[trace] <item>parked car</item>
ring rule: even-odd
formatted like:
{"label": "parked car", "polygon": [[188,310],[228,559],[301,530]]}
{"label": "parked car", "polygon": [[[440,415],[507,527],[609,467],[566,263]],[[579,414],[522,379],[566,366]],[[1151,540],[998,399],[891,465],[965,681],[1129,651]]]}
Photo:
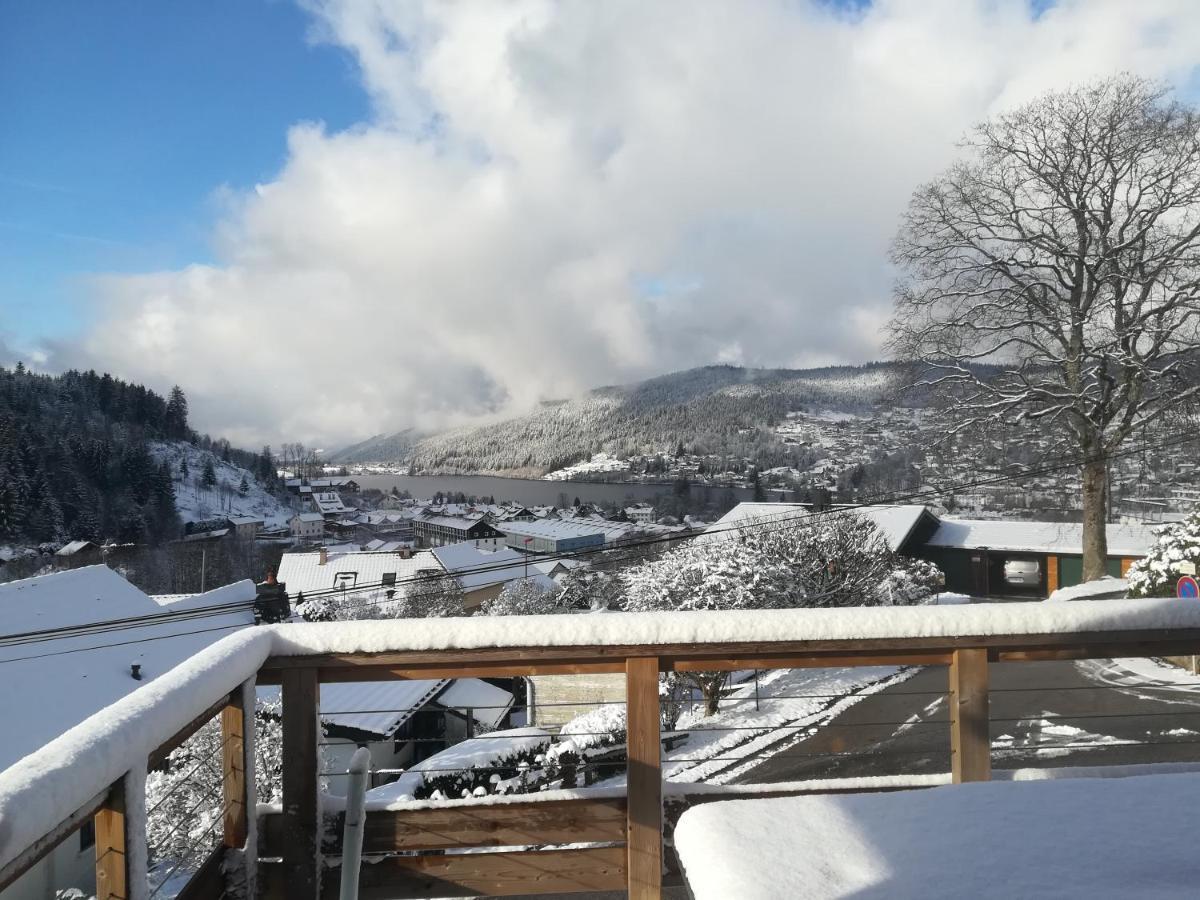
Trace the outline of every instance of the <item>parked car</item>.
{"label": "parked car", "polygon": [[1004,565],[1004,577],[1007,584],[1015,586],[1028,586],[1035,587],[1039,585],[1041,581],[1040,563],[1036,560],[1017,560],[1007,560]]}

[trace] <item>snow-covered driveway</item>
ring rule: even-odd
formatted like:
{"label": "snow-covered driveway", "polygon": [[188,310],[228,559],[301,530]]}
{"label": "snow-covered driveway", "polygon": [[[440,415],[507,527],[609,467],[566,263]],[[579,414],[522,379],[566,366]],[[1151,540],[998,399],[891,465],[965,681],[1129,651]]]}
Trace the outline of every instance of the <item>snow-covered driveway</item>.
{"label": "snow-covered driveway", "polygon": [[[1080,662],[1001,663],[991,665],[991,702],[993,767],[1001,769],[1041,766],[1129,764],[1200,761],[1200,678],[1151,660],[1097,660]],[[815,778],[902,774],[926,774],[949,771],[949,731],[945,695],[947,675],[944,667],[927,667],[902,683],[886,686],[836,716],[825,727],[755,765],[743,767],[734,780],[740,783],[782,782]]]}

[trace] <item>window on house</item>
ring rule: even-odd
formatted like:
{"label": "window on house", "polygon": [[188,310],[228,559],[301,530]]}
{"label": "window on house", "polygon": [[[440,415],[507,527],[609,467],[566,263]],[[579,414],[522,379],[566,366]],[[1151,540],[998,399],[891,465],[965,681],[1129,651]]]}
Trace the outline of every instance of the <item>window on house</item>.
{"label": "window on house", "polygon": [[89,818],[79,827],[79,848],[80,852],[85,851],[94,846],[95,842],[95,832],[94,819]]}
{"label": "window on house", "polygon": [[343,589],[353,587],[357,581],[357,572],[349,571],[344,572],[339,572],[334,575],[333,586],[336,589]]}
{"label": "window on house", "polygon": [[396,583],[397,573],[393,572],[386,572],[382,574],[381,583],[382,586],[394,586]]}

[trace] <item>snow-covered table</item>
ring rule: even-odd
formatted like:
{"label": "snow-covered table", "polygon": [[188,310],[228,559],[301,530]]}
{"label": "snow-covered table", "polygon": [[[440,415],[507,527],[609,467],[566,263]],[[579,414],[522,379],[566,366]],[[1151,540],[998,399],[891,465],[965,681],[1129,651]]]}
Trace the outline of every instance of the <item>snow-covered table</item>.
{"label": "snow-covered table", "polygon": [[852,897],[856,900],[963,898],[1177,898],[1200,893],[1200,840],[1194,828],[1200,794],[1200,773],[1105,779],[980,783],[892,793],[720,801],[697,806],[682,815],[675,834],[676,847],[694,900],[749,900]]}

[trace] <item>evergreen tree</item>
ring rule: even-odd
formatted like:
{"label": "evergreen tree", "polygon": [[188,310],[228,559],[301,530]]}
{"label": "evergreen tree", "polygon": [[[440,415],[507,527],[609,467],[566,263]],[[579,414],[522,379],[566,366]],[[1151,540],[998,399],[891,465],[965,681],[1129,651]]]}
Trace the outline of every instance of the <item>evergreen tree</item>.
{"label": "evergreen tree", "polygon": [[175,385],[170,392],[165,411],[165,428],[167,436],[182,440],[188,438],[188,404],[185,394],[179,386]]}
{"label": "evergreen tree", "polygon": [[249,484],[246,475],[243,475],[238,490],[239,496],[246,497],[249,492]]}
{"label": "evergreen tree", "polygon": [[206,488],[211,489],[216,487],[217,483],[217,478],[212,458],[211,456],[206,456],[204,462],[201,477],[201,484]]}

